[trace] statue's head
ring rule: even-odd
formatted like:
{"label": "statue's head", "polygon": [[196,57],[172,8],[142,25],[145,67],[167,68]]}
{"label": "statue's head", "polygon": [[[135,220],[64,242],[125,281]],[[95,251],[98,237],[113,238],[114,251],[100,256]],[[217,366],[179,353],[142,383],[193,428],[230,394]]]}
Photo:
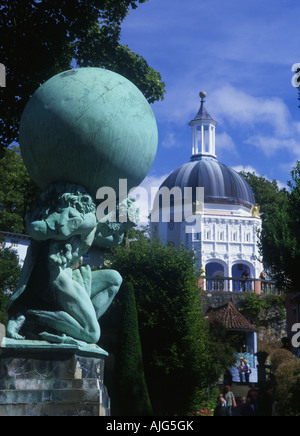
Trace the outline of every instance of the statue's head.
{"label": "statue's head", "polygon": [[87,214],[91,213],[96,214],[96,206],[92,198],[83,187],[75,184],[63,183],[56,183],[50,185],[46,191],[41,194],[38,204],[40,207],[44,207],[49,210],[55,211],[59,211],[68,208],[75,210],[83,217]]}

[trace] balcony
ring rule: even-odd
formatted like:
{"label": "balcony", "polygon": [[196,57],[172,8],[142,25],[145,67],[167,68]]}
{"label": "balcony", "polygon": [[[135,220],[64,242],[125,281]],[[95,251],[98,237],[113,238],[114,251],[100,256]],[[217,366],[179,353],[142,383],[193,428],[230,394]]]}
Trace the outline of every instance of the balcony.
{"label": "balcony", "polygon": [[247,279],[228,277],[204,277],[200,279],[199,286],[205,291],[228,292],[232,292],[243,293],[250,292],[254,293],[258,295],[264,294],[269,295],[281,295],[282,293],[277,286],[277,282],[275,281],[256,279]]}

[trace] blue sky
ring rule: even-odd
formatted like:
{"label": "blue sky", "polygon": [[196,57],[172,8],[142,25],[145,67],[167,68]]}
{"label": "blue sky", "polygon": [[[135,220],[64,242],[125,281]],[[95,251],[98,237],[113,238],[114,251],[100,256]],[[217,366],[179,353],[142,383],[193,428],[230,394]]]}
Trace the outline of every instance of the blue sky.
{"label": "blue sky", "polygon": [[154,164],[144,185],[158,186],[170,172],[189,160],[191,155],[191,133],[188,124],[197,114],[200,104],[199,91],[207,91],[206,108],[218,123],[216,142],[216,149],[219,161],[238,170],[253,170],[271,180],[276,179],[284,186],[289,179],[292,168],[300,158],[300,109],[298,109],[297,90],[291,86],[292,65],[300,61],[299,23],[300,9],[300,0],[150,0],[130,14],[123,24],[121,42],[146,59],[150,66],[159,71],[166,84],[167,93],[164,101],[155,103],[152,107],[157,120],[159,132],[159,148]]}

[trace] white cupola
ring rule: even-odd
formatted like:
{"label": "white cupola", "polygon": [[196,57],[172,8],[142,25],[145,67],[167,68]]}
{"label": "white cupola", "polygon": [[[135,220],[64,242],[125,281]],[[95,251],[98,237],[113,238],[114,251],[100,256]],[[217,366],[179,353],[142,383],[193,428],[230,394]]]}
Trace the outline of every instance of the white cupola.
{"label": "white cupola", "polygon": [[204,92],[200,92],[201,104],[199,111],[196,117],[189,124],[192,128],[192,157],[195,158],[203,156],[210,156],[216,158],[215,131],[215,129],[218,123],[215,121],[207,111],[204,104],[205,103],[206,93]]}

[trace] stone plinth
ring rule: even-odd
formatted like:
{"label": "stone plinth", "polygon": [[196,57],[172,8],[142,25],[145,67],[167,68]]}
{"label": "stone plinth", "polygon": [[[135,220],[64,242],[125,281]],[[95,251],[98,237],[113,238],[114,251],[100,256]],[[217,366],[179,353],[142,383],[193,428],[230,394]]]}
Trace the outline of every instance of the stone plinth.
{"label": "stone plinth", "polygon": [[104,357],[81,355],[69,352],[49,352],[12,349],[1,348],[0,363],[0,416],[110,416],[110,400],[103,382],[104,372]]}

